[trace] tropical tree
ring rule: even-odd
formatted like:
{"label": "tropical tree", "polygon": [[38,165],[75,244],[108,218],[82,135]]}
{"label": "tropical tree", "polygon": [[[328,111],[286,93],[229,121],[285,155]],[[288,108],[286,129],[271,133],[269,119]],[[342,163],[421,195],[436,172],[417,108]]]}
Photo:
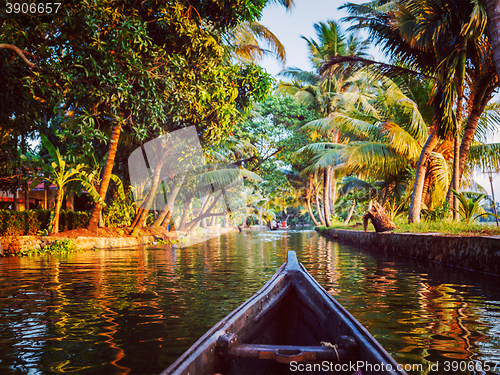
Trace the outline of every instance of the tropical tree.
{"label": "tropical tree", "polygon": [[400,2],[387,6],[382,2],[359,6],[352,4],[347,5],[351,15],[350,20],[360,22],[361,27],[367,27],[371,34],[372,39],[383,45],[390,56],[423,73],[430,74],[436,78],[436,93],[433,100],[435,104],[435,120],[428,141],[422,151],[417,170],[409,217],[409,222],[418,221],[421,204],[422,192],[424,187],[427,161],[432,151],[439,143],[438,138],[451,134],[455,134],[455,187],[459,180],[459,142],[457,136],[460,132],[460,122],[463,105],[463,93],[467,91],[464,87],[468,69],[473,70],[470,57],[482,42],[486,23],[484,10],[479,3],[466,0],[457,2],[449,2],[445,0],[431,3],[411,1]]}
{"label": "tropical tree", "polygon": [[467,225],[469,225],[477,219],[488,215],[493,216],[499,219],[500,216],[490,213],[485,211],[481,204],[486,198],[486,194],[467,192],[464,193],[453,189],[453,193],[458,199],[460,203],[458,211],[459,215],[464,219]]}
{"label": "tropical tree", "polygon": [[38,159],[43,170],[49,173],[47,180],[54,184],[57,188],[57,195],[54,216],[51,223],[51,234],[55,234],[59,232],[59,221],[60,213],[67,185],[71,182],[79,181],[79,175],[85,164],[78,164],[74,166],[70,166],[60,152],[59,148],[55,148],[45,135],[41,135],[41,139],[43,146],[47,149],[50,156],[49,164],[45,163],[42,159]]}
{"label": "tropical tree", "polygon": [[[315,154],[313,161],[317,167],[335,165],[336,174],[352,177],[348,185],[344,185],[344,194],[354,188],[363,189],[376,187],[379,192],[379,201],[394,212],[401,209],[400,203],[405,195],[404,190],[412,186],[413,176],[409,171],[415,167],[432,121],[429,115],[425,113],[425,106],[431,91],[429,86],[421,85],[419,90],[415,86],[411,95],[424,105],[420,106],[403,92],[392,80],[376,76],[371,91],[374,97],[363,106],[344,107],[329,118],[320,119],[307,124],[304,128],[328,134],[335,131],[341,134],[338,143],[334,142],[313,143],[303,148],[298,152],[311,152]],[[448,183],[448,165],[449,155],[447,143],[443,141],[430,157],[425,189],[427,193],[424,200],[427,206],[431,208],[438,206],[444,198]]]}
{"label": "tropical tree", "polygon": [[499,4],[498,0],[485,0],[484,2],[487,13],[488,19],[488,34],[490,41],[492,45],[493,55],[496,71],[497,75],[500,76],[500,23]]}
{"label": "tropical tree", "polygon": [[[335,21],[329,21],[325,23],[318,23],[314,25],[318,41],[302,37],[308,44],[311,62],[317,71],[309,72],[294,68],[286,69],[281,75],[293,80],[289,82],[280,82],[279,90],[292,94],[302,103],[314,106],[322,116],[330,117],[339,105],[344,105],[338,101],[338,94],[347,91],[354,91],[357,86],[356,81],[341,71],[334,75],[330,75],[323,78],[320,74],[320,68],[331,58],[337,56],[366,56],[367,45],[354,35],[345,35]],[[323,216],[327,226],[331,226],[331,216],[334,212],[334,205],[336,186],[336,180],[331,166],[322,166],[323,182]],[[340,139],[337,131],[330,134],[324,134],[324,136],[336,142]]]}
{"label": "tropical tree", "polygon": [[[65,10],[49,16],[31,17],[21,14],[15,14],[8,18],[2,13],[1,40],[11,41],[16,48],[1,48],[0,53],[19,57],[11,61],[20,62],[27,67],[19,75],[32,100],[40,105],[48,115],[52,112],[52,108],[69,113],[86,128],[111,128],[107,158],[99,191],[100,201],[105,199],[122,129],[127,129],[138,135],[139,141],[158,134],[159,130],[168,131],[194,124],[199,127],[199,133],[206,142],[216,142],[224,137],[252,100],[269,91],[271,80],[257,67],[228,65],[221,42],[221,32],[236,26],[240,22],[257,20],[266,2],[243,1],[229,6],[225,1],[181,2],[118,2],[111,0],[97,3],[84,0],[65,5]],[[95,231],[102,207],[97,203],[88,226]],[[22,58],[31,57],[32,70]],[[289,6],[292,1],[281,1]]]}

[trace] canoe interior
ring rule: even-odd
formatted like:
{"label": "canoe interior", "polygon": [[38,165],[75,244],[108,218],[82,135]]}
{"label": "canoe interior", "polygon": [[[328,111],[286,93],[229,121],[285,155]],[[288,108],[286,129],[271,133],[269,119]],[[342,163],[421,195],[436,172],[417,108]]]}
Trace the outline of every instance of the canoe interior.
{"label": "canoe interior", "polygon": [[[354,371],[323,371],[317,366],[316,371],[304,372],[293,371],[292,366],[267,359],[223,357],[216,354],[216,340],[222,334],[230,332],[237,334],[239,343],[250,344],[279,345],[320,346],[322,341],[336,344],[341,336],[347,335],[355,338],[359,349],[356,354],[356,360],[374,364],[391,364],[394,371],[372,371],[361,369],[363,375],[376,374],[405,374],[404,371],[396,371],[396,363],[362,326],[311,277],[303,267],[289,259],[287,266],[283,266],[276,274],[258,293],[211,329],[162,374],[188,374],[192,375],[217,374],[227,375],[232,374],[352,374]],[[302,362],[300,363],[321,364],[321,360],[314,362]],[[340,358],[342,364],[347,362]]]}
{"label": "canoe interior", "polygon": [[[287,290],[285,295],[277,305],[262,317],[259,324],[255,324],[254,329],[240,331],[242,343],[257,344],[319,346],[322,341],[331,341],[332,336],[326,333],[313,311],[301,301],[295,289],[292,287]],[[273,360],[266,360],[250,358],[220,358],[215,369],[220,374],[285,374],[295,373],[290,370],[290,365],[279,363]],[[329,372],[314,372],[328,374]]]}

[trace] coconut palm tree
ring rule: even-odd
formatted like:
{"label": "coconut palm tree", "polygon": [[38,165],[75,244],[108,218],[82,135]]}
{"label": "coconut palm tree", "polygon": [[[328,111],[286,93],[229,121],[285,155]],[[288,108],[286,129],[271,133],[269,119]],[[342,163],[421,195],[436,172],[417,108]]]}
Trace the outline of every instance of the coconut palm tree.
{"label": "coconut palm tree", "polygon": [[373,39],[377,40],[392,57],[411,64],[422,72],[434,74],[436,78],[436,93],[434,97],[436,116],[436,121],[421,155],[417,168],[416,181],[412,198],[409,221],[418,221],[425,176],[425,164],[433,149],[439,142],[438,137],[442,137],[451,132],[455,135],[455,158],[456,184],[459,180],[459,142],[458,138],[460,121],[463,105],[463,94],[465,90],[465,81],[471,47],[483,38],[486,22],[484,10],[479,3],[465,0],[451,2],[446,0],[429,2],[409,0],[386,4],[382,2],[359,6],[351,4],[347,5],[351,15],[350,19],[369,29]]}
{"label": "coconut palm tree", "polygon": [[499,4],[498,0],[485,0],[484,2],[488,17],[488,34],[490,41],[492,45],[493,55],[496,71],[498,76],[500,76],[500,21]]}
{"label": "coconut palm tree", "polygon": [[[367,43],[361,40],[352,34],[346,36],[335,21],[329,21],[325,23],[318,23],[314,25],[318,40],[302,37],[308,44],[310,58],[317,71],[308,72],[295,68],[285,69],[281,76],[293,79],[290,83],[281,81],[277,90],[293,94],[299,101],[315,107],[321,115],[328,117],[340,103],[337,99],[337,93],[344,92],[355,87],[357,83],[351,77],[347,77],[343,72],[324,78],[319,74],[319,69],[329,58],[341,55],[366,56]],[[336,188],[336,181],[332,167],[325,165],[322,169],[323,181],[323,216],[327,226],[331,226],[331,216],[334,212],[334,199]],[[334,133],[326,135],[334,142],[338,141],[339,133]]]}
{"label": "coconut palm tree", "polygon": [[229,58],[233,58],[244,63],[254,63],[259,61],[266,55],[274,55],[284,66],[286,63],[286,54],[285,49],[277,37],[267,28],[263,25],[255,21],[250,22],[245,22],[241,23],[231,30],[225,35],[226,43],[228,47]]}
{"label": "coconut palm tree", "polygon": [[[328,165],[335,165],[336,172],[340,175],[356,175],[360,178],[372,181],[384,181],[380,189],[382,202],[391,203],[389,197],[399,191],[401,186],[411,186],[411,176],[407,170],[415,167],[432,123],[430,116],[421,113],[417,104],[412,100],[392,81],[385,78],[382,85],[372,87],[372,92],[377,93],[373,100],[365,106],[356,106],[333,113],[331,117],[314,121],[303,127],[328,134],[335,130],[341,134],[339,143],[330,142],[312,143],[297,152],[313,152],[316,156],[312,159],[316,168]],[[448,166],[447,161],[450,157],[446,143],[442,142],[432,154],[429,159],[425,191],[430,193],[424,197],[427,206],[432,208],[439,205],[444,198],[448,183]],[[430,86],[419,89],[428,95],[420,95],[420,100],[425,103],[430,94]],[[414,87],[413,91],[419,91]]]}

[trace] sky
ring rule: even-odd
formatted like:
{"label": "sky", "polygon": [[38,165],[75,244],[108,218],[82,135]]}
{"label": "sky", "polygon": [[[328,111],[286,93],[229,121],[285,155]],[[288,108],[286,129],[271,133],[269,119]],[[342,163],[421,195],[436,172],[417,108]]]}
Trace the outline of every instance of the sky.
{"label": "sky", "polygon": [[[287,11],[283,6],[273,3],[269,4],[264,10],[260,23],[270,29],[278,38],[285,47],[287,55],[287,66],[300,68],[304,70],[311,70],[312,67],[309,62],[307,44],[305,40],[301,39],[301,35],[310,38],[317,39],[314,24],[319,22],[334,21],[340,22],[340,19],[347,16],[347,12],[337,9],[346,2],[335,0],[294,0],[295,5],[291,11]],[[261,64],[273,75],[277,74],[282,68],[281,64],[271,57],[267,57]],[[378,57],[383,56],[374,48],[369,52]],[[352,3],[361,3],[366,2],[363,0],[353,0]],[[348,24],[346,23],[341,26],[344,31],[348,28]]]}
{"label": "sky", "polygon": [[[285,47],[287,58],[286,66],[308,70],[312,69],[308,56],[307,42],[300,37],[303,36],[317,40],[314,24],[331,20],[338,21],[347,16],[347,12],[337,9],[346,2],[337,0],[294,0],[295,6],[288,12],[283,6],[276,4],[269,4],[264,10],[260,23],[272,31]],[[281,64],[272,57],[267,57],[259,64],[279,80],[277,75],[283,68]],[[491,196],[491,189],[488,175],[476,172],[475,179]],[[493,181],[495,200],[500,203],[500,173],[493,173]],[[368,51],[377,60],[384,60],[384,56],[375,46]],[[500,131],[489,138],[489,142],[500,142]],[[348,28],[349,24],[341,22],[341,26],[344,31]],[[352,3],[364,3],[366,0],[351,0]]]}

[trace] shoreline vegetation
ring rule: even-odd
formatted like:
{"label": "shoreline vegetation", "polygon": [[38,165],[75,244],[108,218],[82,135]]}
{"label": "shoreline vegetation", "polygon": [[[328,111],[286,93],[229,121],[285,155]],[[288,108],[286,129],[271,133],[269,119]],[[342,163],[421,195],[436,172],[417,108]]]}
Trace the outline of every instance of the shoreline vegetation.
{"label": "shoreline vegetation", "polygon": [[[111,239],[134,238],[150,238],[149,244],[159,245],[170,244],[175,244],[179,242],[179,234],[186,235],[182,232],[170,232],[160,229],[146,229],[132,236],[132,228],[113,228],[101,227],[96,232],[92,232],[85,228],[81,228],[63,231],[50,236],[36,235],[20,235],[0,236],[0,249],[2,249],[2,239],[9,239],[9,243],[16,239],[29,238],[48,239],[50,243],[42,247],[36,247],[25,249],[12,253],[7,252],[5,246],[3,249],[5,253],[0,252],[0,256],[54,255],[60,253],[88,250],[96,250],[95,247],[86,249],[74,245],[77,238],[104,238]],[[452,221],[432,222],[422,222],[409,224],[401,219],[397,219],[393,222],[398,226],[392,233],[423,234],[449,236],[469,237],[480,236],[500,236],[500,229],[492,224],[473,224],[457,223]],[[319,232],[330,229],[358,231],[363,230],[363,224],[359,222],[348,225],[338,222],[332,222],[330,227],[323,226],[317,227]],[[254,227],[261,231],[265,226],[251,226],[245,229],[250,230]],[[368,225],[368,232],[374,232],[373,225]],[[203,233],[196,232],[195,236],[203,236]],[[231,229],[236,231],[236,227]]]}
{"label": "shoreline vegetation", "polygon": [[[394,222],[398,227],[391,232],[396,233],[419,233],[423,234],[427,233],[435,235],[438,234],[468,237],[475,236],[495,236],[500,235],[500,228],[495,225],[495,223],[481,224],[468,224],[461,222],[456,222],[451,220],[447,221],[428,222],[424,221],[416,223],[408,223],[402,219],[395,219]],[[322,226],[319,228],[326,229],[359,230],[363,230],[363,226],[362,222],[357,222],[353,224],[345,225],[340,222],[333,222],[331,227]],[[372,223],[368,227],[368,232],[374,231]]]}
{"label": "shoreline vegetation", "polygon": [[221,234],[239,230],[234,227],[207,227],[198,229],[192,232],[176,231],[165,231],[160,228],[153,230],[144,230],[139,233],[130,234],[133,230],[129,228],[98,228],[96,233],[83,228],[60,232],[55,235],[20,235],[0,236],[0,256],[14,256],[47,255],[87,250],[128,248],[140,246],[157,245],[187,246],[192,243],[202,242]]}
{"label": "shoreline vegetation", "polygon": [[[500,68],[500,39],[493,43],[492,9],[471,0],[446,1],[430,6],[420,0],[397,2],[397,11],[378,2],[345,5],[349,18],[315,23],[316,37],[302,37],[309,47],[311,72],[287,66],[284,48],[273,33],[258,23],[268,0],[216,1],[117,2],[91,3],[79,0],[47,18],[14,12],[0,24],[0,41],[0,64],[5,72],[4,89],[0,91],[0,235],[67,235],[82,238],[135,238],[151,236],[171,240],[169,229],[176,228],[178,237],[188,242],[220,233],[216,227],[264,225],[276,219],[289,225],[309,223],[331,228],[368,218],[372,205],[395,221],[395,233],[439,233],[466,237],[500,235],[500,229],[475,224],[497,218],[500,207],[495,201],[492,175],[500,175],[500,143],[490,143],[500,128],[500,104],[494,99],[500,85],[497,72]],[[257,63],[269,52],[284,64],[278,80]],[[372,61],[368,55],[370,43],[382,47],[387,62]],[[490,173],[490,187],[482,187],[473,179],[476,172]],[[292,11],[293,1],[276,1]],[[357,33],[360,28],[371,36],[363,40]],[[451,17],[436,23],[444,13]],[[98,227],[120,227],[113,230]]]}

